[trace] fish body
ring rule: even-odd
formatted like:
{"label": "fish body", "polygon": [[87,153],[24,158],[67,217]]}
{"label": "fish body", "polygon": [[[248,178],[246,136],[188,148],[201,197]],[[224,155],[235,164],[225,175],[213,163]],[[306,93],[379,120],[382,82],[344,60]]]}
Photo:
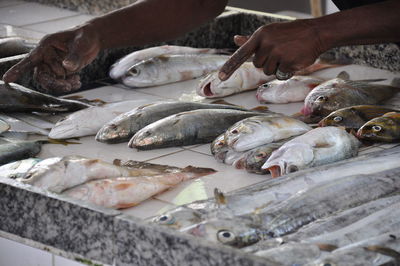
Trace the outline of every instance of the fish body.
{"label": "fish body", "polygon": [[28,158],[32,157],[38,154],[41,150],[41,145],[42,145],[40,141],[22,141],[12,140],[8,140],[0,145],[0,165],[6,164],[11,162]]}
{"label": "fish body", "polygon": [[324,81],[323,79],[310,76],[294,76],[287,80],[278,80],[276,79],[266,83],[258,87],[256,95],[257,98],[260,103],[282,103],[299,102],[304,101],[309,92]]}
{"label": "fish body", "polygon": [[106,104],[102,106],[95,106],[74,112],[74,113],[68,115],[57,122],[52,128],[49,134],[49,137],[55,139],[62,139],[94,135],[100,130],[102,126],[116,117],[144,103],[144,100],[133,100],[129,101],[125,101]]}
{"label": "fish body", "polygon": [[323,127],[314,129],[283,144],[278,150],[274,151],[262,167],[264,169],[268,169],[271,173],[272,177],[276,177],[300,170],[306,168],[326,164],[356,156],[358,152],[358,148],[360,143],[353,135],[348,133],[343,129],[336,127]]}
{"label": "fish body", "polygon": [[11,178],[13,179],[22,178],[26,173],[29,170],[36,164],[42,160],[43,159],[35,158],[30,158],[26,159],[13,162],[0,166],[0,178]]}
{"label": "fish body", "polygon": [[168,45],[163,45],[144,49],[133,52],[125,56],[112,65],[109,73],[110,77],[117,80],[125,75],[132,66],[142,61],[155,57],[163,55],[180,54],[223,54],[227,52],[225,49],[198,48],[191,47]]}
{"label": "fish body", "polygon": [[196,78],[218,69],[225,63],[229,56],[223,55],[201,54],[182,54],[180,55],[162,55],[147,59],[136,64],[129,68],[128,72],[121,79],[123,84],[129,87],[145,87],[161,85]]}
{"label": "fish body", "polygon": [[0,118],[4,121],[10,126],[9,131],[10,132],[15,132],[31,134],[36,134],[43,135],[47,136],[49,132],[47,129],[44,129],[31,124],[19,119],[3,113],[0,113]]}
{"label": "fish body", "polygon": [[237,151],[246,151],[262,145],[302,134],[310,130],[311,127],[296,119],[276,113],[272,113],[265,116],[256,116],[245,119],[236,123],[227,130],[225,134],[225,140],[228,146]]}
{"label": "fish body", "polygon": [[347,107],[334,111],[319,122],[319,126],[323,127],[326,126],[336,126],[345,127],[346,129],[350,129],[357,130],[368,121],[372,119],[384,115],[385,113],[397,111],[393,109],[381,106],[371,105],[359,105],[355,106]]}
{"label": "fish body", "polygon": [[275,77],[270,75],[265,75],[261,68],[255,68],[252,62],[245,62],[234,72],[230,78],[225,81],[221,81],[218,77],[218,71],[209,74],[200,82],[196,89],[197,93],[201,96],[209,98],[223,97],[245,91],[255,89],[261,84],[273,79]]}
{"label": "fish body", "polygon": [[305,98],[304,105],[302,112],[305,115],[320,115],[327,116],[332,112],[342,108],[357,105],[377,105],[393,97],[400,89],[396,87],[387,85],[371,84],[371,82],[361,81],[353,81],[340,78],[336,78],[327,81],[314,88]]}
{"label": "fish body", "polygon": [[200,109],[176,114],[157,121],[139,130],[132,138],[129,143],[129,147],[142,150],[167,147],[189,145],[212,142],[215,138],[226,130],[230,126],[238,121],[251,116],[260,115],[260,113],[236,110],[214,109]]}
{"label": "fish body", "polygon": [[245,111],[246,109],[237,106],[221,104],[213,104],[189,102],[156,102],[158,103],[147,104],[133,109],[116,117],[104,125],[98,132],[96,136],[96,141],[107,143],[118,143],[127,141],[141,129],[148,125],[161,119],[177,113],[199,109],[232,109]]}
{"label": "fish body", "polygon": [[189,172],[172,173],[153,176],[127,177],[105,178],[107,179],[93,180],[72,188],[62,193],[73,198],[92,203],[104,207],[121,209],[122,208],[128,208],[136,205],[143,201],[180,183],[187,180],[208,174],[211,172],[199,173]]}
{"label": "fish body", "polygon": [[[194,225],[182,231],[215,242],[238,247],[244,247],[272,237],[279,237],[295,231],[303,226],[312,222],[320,218],[326,217],[341,210],[345,210],[385,196],[398,191],[400,184],[398,177],[400,172],[400,168],[394,168],[386,171],[368,175],[355,175],[343,177],[332,181],[324,182],[308,188],[297,193],[281,203],[251,214],[206,220],[198,225]],[[396,218],[392,220],[396,223]],[[360,191],[363,193],[355,193]]]}
{"label": "fish body", "polygon": [[35,46],[35,44],[31,43],[29,43],[25,40],[21,38],[17,37],[9,37],[5,38],[0,38],[0,58],[4,58],[6,57],[13,56],[30,52]]}
{"label": "fish body", "polygon": [[364,124],[357,132],[357,137],[367,140],[385,142],[398,142],[400,139],[400,112],[391,112],[379,117],[372,119]]}
{"label": "fish body", "polygon": [[69,112],[78,110],[86,108],[90,106],[90,105],[77,101],[64,99],[55,97],[31,90],[20,85],[14,83],[6,84],[2,81],[0,81],[0,111],[5,112],[43,112],[50,113]]}
{"label": "fish body", "polygon": [[6,122],[4,120],[0,119],[0,134],[9,130],[10,129],[10,125]]}

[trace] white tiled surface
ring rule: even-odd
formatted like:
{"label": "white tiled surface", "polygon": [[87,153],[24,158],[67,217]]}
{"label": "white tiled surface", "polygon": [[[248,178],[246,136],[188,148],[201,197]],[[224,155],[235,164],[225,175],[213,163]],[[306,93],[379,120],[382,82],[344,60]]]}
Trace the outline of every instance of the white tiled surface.
{"label": "white tiled surface", "polygon": [[24,26],[24,28],[46,33],[53,33],[62,30],[68,29],[81,24],[93,18],[93,16],[87,15],[76,15],[68,17],[57,19],[54,20],[49,22],[43,22],[30,25]]}

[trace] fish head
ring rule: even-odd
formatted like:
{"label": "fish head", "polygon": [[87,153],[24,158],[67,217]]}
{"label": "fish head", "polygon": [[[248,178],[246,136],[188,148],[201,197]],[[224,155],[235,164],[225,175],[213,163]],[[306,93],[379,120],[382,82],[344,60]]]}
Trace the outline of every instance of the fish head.
{"label": "fish head", "polygon": [[245,163],[245,167],[247,171],[257,173],[266,173],[266,171],[261,168],[270,156],[273,150],[267,151],[269,150],[261,149],[257,149],[255,150],[249,151],[246,155],[245,160],[244,158]]}
{"label": "fish head", "polygon": [[104,142],[113,143],[111,142],[116,141],[119,139],[124,139],[128,138],[130,133],[129,130],[129,126],[126,125],[126,123],[114,123],[114,120],[113,120],[102,127],[97,133],[95,138],[97,141]]}
{"label": "fish head", "polygon": [[309,144],[296,142],[291,143],[289,142],[280,148],[272,153],[269,158],[261,168],[270,171],[272,177],[277,177],[297,171],[305,168],[313,161],[314,157],[314,153],[313,149]]}
{"label": "fish head", "polygon": [[354,108],[345,108],[333,112],[320,121],[318,124],[321,127],[331,126],[344,127],[347,129],[357,129],[361,127],[365,122],[365,121]]}
{"label": "fish head", "polygon": [[375,118],[369,121],[362,126],[357,132],[357,137],[361,139],[369,140],[373,141],[392,142],[398,140],[400,137],[400,126],[398,122],[391,117],[382,116],[382,117]]}
{"label": "fish head", "polygon": [[166,226],[178,230],[189,227],[202,222],[203,212],[183,206],[179,207],[174,209],[157,216],[146,219],[146,221],[163,226]]}
{"label": "fish head", "polygon": [[203,79],[201,81],[198,86],[196,90],[199,95],[209,98],[221,97],[233,94],[240,91],[242,83],[239,75],[235,72],[229,79],[225,81],[221,81],[218,76],[218,70],[209,74]]}
{"label": "fish head", "polygon": [[269,82],[263,84],[259,86],[256,93],[256,97],[258,101],[262,103],[266,103],[270,102],[269,99],[274,96],[274,94],[278,91],[286,91],[286,90],[291,88],[296,85],[299,81],[297,77],[293,77],[287,80],[280,80],[276,79]]}
{"label": "fish head", "polygon": [[232,149],[228,149],[228,150],[225,155],[225,158],[224,163],[229,165],[233,165],[236,161],[242,157],[243,153],[244,152],[238,152]]}
{"label": "fish head", "polygon": [[244,217],[232,217],[234,218],[229,218],[208,220],[201,223],[188,228],[183,231],[197,237],[203,238],[211,242],[218,243],[235,247],[239,248],[251,245],[258,242],[262,239],[259,228],[253,224],[251,220]]}
{"label": "fish head", "polygon": [[39,162],[34,165],[19,179],[22,183],[31,184],[36,186],[45,187],[52,187],[58,185],[63,173],[66,172],[67,164],[63,163],[63,157],[54,157],[46,159]]}
{"label": "fish head", "polygon": [[212,155],[214,155],[221,152],[227,151],[227,146],[225,142],[225,138],[224,134],[221,134],[211,143],[210,148]]}
{"label": "fish head", "polygon": [[124,75],[120,78],[123,84],[130,87],[144,87],[153,85],[158,78],[160,74],[158,69],[158,65],[160,61],[160,57],[154,57],[140,62],[128,68]]}

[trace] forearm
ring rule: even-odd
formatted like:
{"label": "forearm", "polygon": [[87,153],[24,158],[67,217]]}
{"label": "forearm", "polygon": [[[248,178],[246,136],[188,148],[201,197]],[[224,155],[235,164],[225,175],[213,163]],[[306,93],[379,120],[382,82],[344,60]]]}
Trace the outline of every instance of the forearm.
{"label": "forearm", "polygon": [[178,37],[208,21],[215,17],[223,11],[228,0],[141,0],[125,8],[117,10],[101,17],[95,18],[86,25],[97,32],[102,49],[132,45],[142,45],[156,42],[169,40]]}
{"label": "forearm", "polygon": [[360,7],[340,12],[315,19],[312,19],[312,23],[319,35],[322,46],[327,49],[340,46],[362,44],[371,44],[391,42],[400,42],[400,1],[396,0],[392,0]]}

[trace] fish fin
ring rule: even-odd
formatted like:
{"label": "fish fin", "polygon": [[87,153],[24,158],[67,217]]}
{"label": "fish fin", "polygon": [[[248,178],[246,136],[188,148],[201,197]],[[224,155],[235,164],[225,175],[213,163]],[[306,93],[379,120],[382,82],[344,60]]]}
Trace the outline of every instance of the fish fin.
{"label": "fish fin", "polygon": [[[378,85],[371,85],[370,83],[386,80],[384,79],[370,79],[368,80],[345,80],[345,84],[349,86],[362,89],[369,88],[373,87]],[[379,85],[382,86],[389,86],[387,85]]]}
{"label": "fish fin", "polygon": [[314,146],[313,144],[313,147],[318,148],[328,148],[332,146],[330,143],[326,142],[316,142]]}
{"label": "fish fin", "polygon": [[275,198],[279,201],[281,201],[285,200],[291,196],[291,194],[289,193],[283,193],[275,192],[274,194]]}
{"label": "fish fin", "polygon": [[55,139],[48,138],[47,140],[39,140],[37,141],[43,144],[60,144],[66,146],[70,144],[81,144],[80,142],[76,142],[72,141]]}
{"label": "fish fin", "polygon": [[348,72],[344,71],[342,71],[337,75],[337,79],[338,78],[345,80],[350,80],[350,76]]}
{"label": "fish fin", "polygon": [[222,104],[226,105],[235,106],[242,107],[235,104],[230,103],[222,99],[217,99],[219,100],[215,100],[210,103],[213,104]]}
{"label": "fish fin", "polygon": [[81,95],[69,95],[71,96],[66,96],[62,97],[63,99],[76,100],[84,99],[85,98]]}
{"label": "fish fin", "polygon": [[321,251],[324,251],[331,252],[338,248],[337,246],[329,244],[316,244]]}
{"label": "fish fin", "polygon": [[321,84],[319,83],[312,83],[307,85],[311,90],[318,86],[319,85]]}
{"label": "fish fin", "polygon": [[202,174],[206,175],[211,174],[217,172],[217,171],[211,168],[206,168],[196,167],[189,165],[182,169],[182,172],[189,172],[198,174]]}
{"label": "fish fin", "polygon": [[368,105],[358,106],[351,107],[351,111],[355,113],[362,118],[368,121],[372,119],[383,115],[390,112],[393,112],[398,111],[394,109],[381,106]]}
{"label": "fish fin", "polygon": [[225,195],[217,188],[215,188],[214,191],[214,197],[216,201],[219,206],[224,205],[228,204],[227,203],[227,201]]}
{"label": "fish fin", "polygon": [[251,109],[251,111],[264,112],[269,112],[269,108],[266,106],[258,106],[256,107]]}
{"label": "fish fin", "polygon": [[120,166],[122,165],[122,160],[120,159],[114,159],[113,161],[113,165]]}
{"label": "fish fin", "polygon": [[398,112],[389,112],[387,114],[386,112],[383,116],[385,117],[389,117],[393,118],[400,119],[400,113]]}
{"label": "fish fin", "polygon": [[393,249],[381,246],[377,246],[373,245],[374,246],[370,246],[364,247],[365,250],[370,251],[376,252],[381,254],[395,258],[398,261],[400,261],[400,252],[397,251]]}

